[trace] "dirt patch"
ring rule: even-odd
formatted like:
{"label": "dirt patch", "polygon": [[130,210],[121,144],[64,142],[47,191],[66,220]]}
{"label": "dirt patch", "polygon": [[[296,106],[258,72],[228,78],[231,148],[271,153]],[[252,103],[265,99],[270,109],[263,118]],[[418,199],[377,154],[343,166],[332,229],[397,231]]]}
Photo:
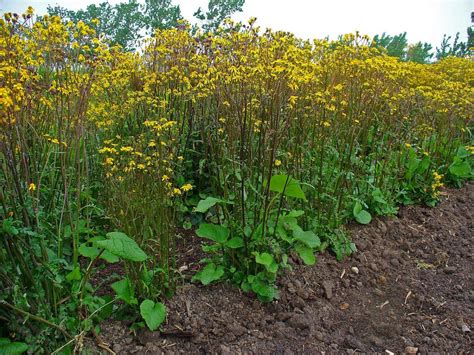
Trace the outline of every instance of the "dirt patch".
{"label": "dirt patch", "polygon": [[[254,298],[225,283],[206,287],[185,283],[167,304],[168,318],[162,334],[145,331],[134,337],[122,322],[104,323],[102,336],[115,352],[147,354],[162,352],[201,353],[238,353],[243,352],[284,354],[326,352],[412,352],[428,353],[432,351],[466,353],[473,349],[474,313],[474,282],[473,275],[474,235],[473,218],[474,184],[470,183],[460,190],[446,190],[440,205],[434,209],[417,206],[401,208],[398,217],[376,219],[368,226],[350,225],[349,228],[359,251],[341,263],[328,253],[319,256],[317,264],[312,268],[294,264],[294,270],[281,277],[279,282],[280,300],[264,306]],[[185,261],[191,265],[191,260],[186,256]]]}

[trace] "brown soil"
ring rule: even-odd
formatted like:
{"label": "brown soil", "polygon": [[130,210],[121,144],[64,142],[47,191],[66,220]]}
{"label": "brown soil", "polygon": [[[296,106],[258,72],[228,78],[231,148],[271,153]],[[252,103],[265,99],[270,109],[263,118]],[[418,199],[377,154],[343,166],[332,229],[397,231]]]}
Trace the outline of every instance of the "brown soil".
{"label": "brown soil", "polygon": [[[116,353],[151,354],[165,352],[200,353],[277,353],[281,354],[326,352],[335,353],[374,352],[415,353],[417,348],[419,353],[437,352],[468,353],[473,350],[474,308],[474,242],[473,211],[474,187],[472,183],[459,190],[447,190],[440,205],[435,208],[416,206],[401,208],[398,217],[376,219],[368,226],[348,225],[359,252],[339,263],[330,253],[321,254],[315,267],[295,265],[293,272],[287,272],[279,281],[280,299],[264,306],[254,298],[225,283],[204,287],[186,282],[167,304],[168,316],[163,333],[144,331],[135,336],[121,321],[104,324],[101,336]],[[183,274],[195,272],[191,252],[182,261],[188,269],[182,268]],[[187,234],[191,241],[189,248],[195,251],[197,242],[194,236]]]}

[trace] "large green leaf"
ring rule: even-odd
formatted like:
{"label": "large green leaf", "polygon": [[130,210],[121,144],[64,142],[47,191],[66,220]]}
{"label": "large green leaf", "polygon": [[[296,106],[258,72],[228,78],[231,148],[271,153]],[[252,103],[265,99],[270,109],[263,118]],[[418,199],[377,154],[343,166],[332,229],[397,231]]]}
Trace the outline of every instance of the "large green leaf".
{"label": "large green leaf", "polygon": [[156,303],[151,300],[147,299],[141,303],[140,308],[140,313],[146,323],[148,327],[151,331],[155,331],[162,324],[166,317],[166,309],[163,303]]}
{"label": "large green leaf", "polygon": [[274,259],[272,255],[268,253],[264,252],[265,253],[256,253],[255,255],[255,259],[257,263],[262,265],[269,266],[274,262]]}
{"label": "large green leaf", "polygon": [[115,255],[124,259],[138,262],[145,261],[147,257],[146,253],[141,249],[135,241],[123,233],[119,232],[111,232],[106,235],[108,239],[106,240],[96,242],[96,245],[110,252]]}
{"label": "large green leaf", "polygon": [[[106,250],[105,249],[101,255],[101,249],[93,243],[104,239],[104,237],[95,237],[90,239],[85,243],[81,244],[78,249],[80,255],[92,259],[96,258],[100,254],[100,259],[102,259],[110,263],[115,263],[119,261],[119,257]],[[93,246],[89,246],[90,243]]]}
{"label": "large green leaf", "polygon": [[196,231],[196,234],[200,237],[212,240],[212,241],[223,244],[226,242],[230,232],[227,228],[220,225],[202,223]]}
{"label": "large green leaf", "polygon": [[456,176],[457,177],[467,177],[470,175],[471,171],[471,167],[468,161],[460,161],[458,157],[454,163],[450,165],[449,169],[450,173]]}
{"label": "large green leaf", "polygon": [[290,176],[284,175],[273,175],[270,181],[270,190],[274,192],[280,193],[284,193],[285,196],[301,199],[307,201],[304,193],[300,186],[298,181],[294,179]]}
{"label": "large green leaf", "polygon": [[272,300],[276,297],[278,296],[278,291],[273,286],[269,285],[265,282],[257,278],[254,278],[251,283],[251,287],[252,291],[256,293],[262,301],[267,302],[271,301]]}
{"label": "large green leaf", "polygon": [[372,217],[368,211],[364,210],[360,202],[356,202],[353,209],[353,215],[357,222],[361,224],[367,224],[371,222],[372,218]]}
{"label": "large green leaf", "polygon": [[311,231],[297,231],[295,232],[294,233],[294,239],[301,242],[305,244],[309,247],[314,249],[315,248],[319,247],[321,244],[320,238],[313,232]]}
{"label": "large green leaf", "polygon": [[206,199],[202,200],[200,200],[197,206],[193,211],[203,213],[207,212],[210,208],[219,203],[231,204],[229,203],[231,202],[217,198],[211,197],[207,197]]}
{"label": "large green leaf", "polygon": [[194,281],[199,280],[203,285],[207,285],[214,281],[219,280],[224,274],[224,268],[221,266],[217,266],[213,263],[210,263],[207,265],[195,275],[192,279]]}
{"label": "large green leaf", "polygon": [[316,259],[314,255],[313,249],[307,246],[302,244],[298,244],[295,248],[295,250],[306,265],[314,265],[316,261]]}
{"label": "large green leaf", "polygon": [[27,351],[28,349],[28,345],[24,343],[20,342],[11,342],[10,339],[6,338],[0,338],[0,354],[3,355],[18,355],[23,353]]}
{"label": "large green leaf", "polygon": [[128,278],[125,278],[125,279],[115,282],[111,285],[112,288],[116,293],[118,297],[128,304],[133,305],[139,304],[138,303],[137,299],[135,298],[133,288]]}
{"label": "large green leaf", "polygon": [[233,249],[237,249],[242,247],[244,246],[244,242],[242,238],[240,237],[235,237],[226,242],[226,247]]}
{"label": "large green leaf", "polygon": [[368,224],[371,222],[372,218],[371,214],[368,211],[362,210],[355,217],[356,221],[361,224]]}

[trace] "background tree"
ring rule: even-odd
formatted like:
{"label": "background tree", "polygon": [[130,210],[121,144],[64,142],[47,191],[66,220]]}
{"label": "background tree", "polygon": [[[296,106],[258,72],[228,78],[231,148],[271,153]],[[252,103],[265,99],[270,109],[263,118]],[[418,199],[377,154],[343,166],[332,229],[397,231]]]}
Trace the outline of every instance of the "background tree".
{"label": "background tree", "polygon": [[408,46],[408,48],[406,52],[406,59],[407,61],[411,61],[419,63],[429,63],[434,54],[432,52],[431,54],[432,46],[432,45],[428,43],[417,42],[417,43]]}
{"label": "background tree", "polygon": [[389,56],[397,57],[401,59],[405,59],[408,43],[406,36],[407,34],[406,32],[393,36],[388,35],[384,32],[380,36],[378,35],[374,36],[375,45],[382,48],[386,49]]}
{"label": "background tree", "polygon": [[150,35],[156,28],[163,29],[172,28],[177,26],[178,21],[182,19],[181,11],[179,6],[172,5],[171,0],[145,0],[144,9],[144,15],[143,17],[144,21],[144,25]]}
{"label": "background tree", "polygon": [[207,32],[212,32],[216,31],[225,18],[230,17],[233,13],[237,12],[241,12],[244,4],[246,0],[209,0],[206,13],[201,7],[193,14],[196,18],[204,22],[202,25],[203,30]]}
{"label": "background tree", "polygon": [[[83,10],[81,9],[76,11],[58,6],[52,7],[48,5],[48,12],[52,15],[58,15],[68,22],[70,20],[76,23],[82,21],[87,24],[96,28],[97,32],[106,37],[111,43],[120,45],[127,50],[133,50],[137,46],[138,42],[146,33],[151,34],[155,28],[165,29],[177,26],[178,20],[182,18],[179,6],[172,5],[171,0],[145,0],[144,5],[135,0],[128,0],[128,2],[124,2],[113,5],[107,2],[103,2],[97,5],[93,4],[89,5]],[[99,23],[97,26],[92,24],[92,19],[98,19]]]}
{"label": "background tree", "polygon": [[[140,30],[143,28],[143,18],[140,4],[135,0],[128,0],[130,1],[112,5],[107,2],[103,2],[97,5],[93,4],[89,5],[85,8],[76,11],[58,6],[53,7],[47,6],[48,14],[61,16],[66,21],[71,21],[75,23],[82,21],[88,25],[96,29],[97,32],[108,39],[111,43],[120,45],[127,50],[133,50],[141,36]],[[98,25],[93,23],[94,18],[100,20]]]}
{"label": "background tree", "polygon": [[451,56],[463,57],[469,54],[469,47],[470,49],[469,41],[473,42],[472,35],[472,28],[469,27],[467,31],[468,35],[468,42],[464,42],[460,41],[459,36],[460,36],[459,31],[456,35],[452,44],[451,43],[451,36],[444,35],[440,47],[436,49],[436,56],[437,60],[439,60]]}

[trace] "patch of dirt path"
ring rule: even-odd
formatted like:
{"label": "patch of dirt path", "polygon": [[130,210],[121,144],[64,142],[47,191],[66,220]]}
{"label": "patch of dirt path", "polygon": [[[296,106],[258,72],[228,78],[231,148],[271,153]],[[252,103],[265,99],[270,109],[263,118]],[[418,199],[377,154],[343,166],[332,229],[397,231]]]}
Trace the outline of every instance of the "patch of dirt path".
{"label": "patch of dirt path", "polygon": [[295,264],[293,272],[288,272],[279,280],[280,300],[265,306],[251,296],[243,294],[236,288],[223,283],[206,287],[190,284],[185,284],[167,304],[168,318],[163,333],[143,331],[135,337],[121,322],[104,323],[102,336],[116,353],[152,354],[164,352],[183,353],[237,353],[280,354],[333,352],[342,353],[368,352],[421,353],[443,352],[468,353],[474,348],[474,233],[473,218],[474,184],[470,183],[459,190],[446,190],[441,203],[435,208],[413,206],[401,208],[397,217],[376,219],[368,226],[348,225],[359,252],[341,262],[328,253],[319,256],[317,263],[313,268]]}

